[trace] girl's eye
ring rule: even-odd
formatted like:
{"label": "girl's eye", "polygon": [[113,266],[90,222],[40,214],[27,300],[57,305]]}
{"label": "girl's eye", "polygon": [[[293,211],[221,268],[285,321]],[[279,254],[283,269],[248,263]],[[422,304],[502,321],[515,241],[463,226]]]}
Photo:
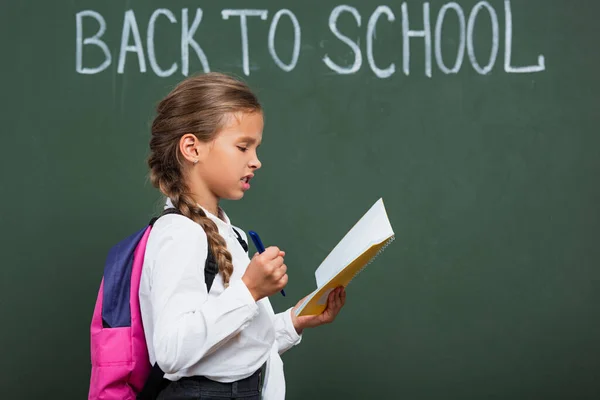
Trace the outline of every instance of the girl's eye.
{"label": "girl's eye", "polygon": [[237,146],[240,151],[245,152],[249,149],[241,146]]}

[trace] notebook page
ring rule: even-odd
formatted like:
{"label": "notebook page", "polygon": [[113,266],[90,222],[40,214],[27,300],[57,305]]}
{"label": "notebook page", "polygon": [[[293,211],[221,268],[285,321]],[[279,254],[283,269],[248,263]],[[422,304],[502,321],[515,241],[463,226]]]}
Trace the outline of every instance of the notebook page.
{"label": "notebook page", "polygon": [[317,286],[321,287],[353,260],[374,244],[381,242],[394,234],[387,216],[382,199],[379,199],[350,230],[323,261],[316,271],[315,274]]}

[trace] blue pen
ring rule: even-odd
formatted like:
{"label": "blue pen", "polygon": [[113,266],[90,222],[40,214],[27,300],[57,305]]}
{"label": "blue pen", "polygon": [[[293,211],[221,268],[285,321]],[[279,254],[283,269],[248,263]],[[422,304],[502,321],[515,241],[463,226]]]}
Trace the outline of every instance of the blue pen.
{"label": "blue pen", "polygon": [[[256,248],[259,253],[263,253],[265,250],[265,248],[260,238],[256,232],[254,231],[250,231],[248,232]],[[285,292],[282,288],[281,293],[284,296],[286,296]]]}

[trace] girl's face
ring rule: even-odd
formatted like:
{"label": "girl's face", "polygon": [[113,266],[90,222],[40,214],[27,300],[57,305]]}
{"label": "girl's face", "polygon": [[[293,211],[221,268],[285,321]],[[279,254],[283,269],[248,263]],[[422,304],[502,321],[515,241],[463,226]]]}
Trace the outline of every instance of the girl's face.
{"label": "girl's face", "polygon": [[257,151],[262,139],[263,124],[263,117],[261,111],[251,113],[239,113],[229,116],[228,121],[225,125],[211,142],[198,144],[199,162],[192,169],[192,178],[198,181],[196,186],[201,192],[201,197],[210,197],[214,199],[227,199],[234,200],[241,199],[246,191],[250,189],[250,181],[254,175],[255,171],[261,167],[261,163],[258,158]]}

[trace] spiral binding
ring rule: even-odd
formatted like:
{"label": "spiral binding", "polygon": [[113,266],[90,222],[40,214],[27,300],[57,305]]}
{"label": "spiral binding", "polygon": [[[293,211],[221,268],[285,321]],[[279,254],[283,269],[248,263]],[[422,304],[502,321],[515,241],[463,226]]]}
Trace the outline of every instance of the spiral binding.
{"label": "spiral binding", "polygon": [[379,256],[395,239],[395,235],[391,236],[373,257],[360,269],[356,272],[350,280],[347,285],[349,285],[356,277]]}
{"label": "spiral binding", "polygon": [[[368,266],[389,246],[389,244],[395,240],[395,235],[388,238],[384,244],[374,256],[360,269],[354,274],[346,286],[347,286]],[[308,296],[300,307],[296,311],[296,315],[300,315],[300,314],[308,302],[312,301],[314,292],[309,296]],[[326,299],[329,293],[332,289],[322,295],[322,298]],[[319,301],[318,300],[318,304],[324,304]]]}

